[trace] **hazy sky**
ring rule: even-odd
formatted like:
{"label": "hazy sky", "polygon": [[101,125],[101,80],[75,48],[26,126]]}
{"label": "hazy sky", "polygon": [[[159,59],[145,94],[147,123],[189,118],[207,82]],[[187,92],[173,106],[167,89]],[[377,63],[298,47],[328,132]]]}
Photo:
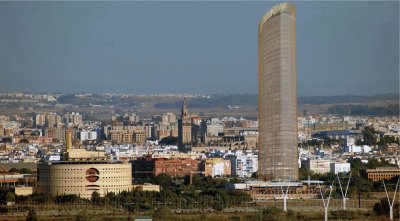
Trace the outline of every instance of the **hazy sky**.
{"label": "hazy sky", "polygon": [[[47,92],[70,92],[164,93],[257,93],[257,31],[259,19],[277,2],[0,2],[0,92],[18,91]],[[399,2],[295,2],[297,9],[297,51],[299,95],[327,95],[393,93],[399,93]]]}

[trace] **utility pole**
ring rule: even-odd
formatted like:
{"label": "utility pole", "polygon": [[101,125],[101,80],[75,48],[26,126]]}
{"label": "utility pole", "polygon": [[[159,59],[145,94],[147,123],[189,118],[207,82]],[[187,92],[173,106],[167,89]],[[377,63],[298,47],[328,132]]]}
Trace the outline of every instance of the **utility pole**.
{"label": "utility pole", "polygon": [[283,202],[284,206],[284,212],[287,212],[287,206],[288,192],[290,183],[290,179],[287,184],[287,186],[286,191],[283,190],[283,186],[282,184],[280,185],[282,193]]}
{"label": "utility pole", "polygon": [[330,190],[328,200],[327,198],[326,202],[322,191],[320,188],[320,192],[324,208],[325,219],[323,220],[328,221],[328,212],[329,204],[331,197],[331,195],[333,187],[334,182],[333,180],[331,187],[330,185]]}
{"label": "utility pole", "polygon": [[339,174],[337,174],[337,177],[339,184],[342,196],[343,204],[343,210],[344,210],[348,209],[346,208],[347,200],[348,199],[347,196],[348,189],[351,178],[351,172],[347,183],[347,184],[345,192],[343,192],[343,190],[339,176]]}
{"label": "utility pole", "polygon": [[394,195],[391,203],[389,197],[386,186],[384,179],[383,182],[383,183],[386,195],[390,209],[390,220],[393,220],[393,210],[394,202],[396,195],[400,179],[400,176],[396,184]]}

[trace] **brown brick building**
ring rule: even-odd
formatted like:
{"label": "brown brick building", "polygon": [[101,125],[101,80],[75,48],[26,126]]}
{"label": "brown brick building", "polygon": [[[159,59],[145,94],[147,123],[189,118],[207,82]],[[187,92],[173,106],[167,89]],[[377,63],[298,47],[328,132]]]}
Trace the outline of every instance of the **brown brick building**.
{"label": "brown brick building", "polygon": [[381,168],[371,169],[367,169],[368,180],[369,179],[370,179],[374,181],[387,180],[397,176],[400,176],[400,169],[395,167],[379,167]]}
{"label": "brown brick building", "polygon": [[191,158],[173,158],[169,159],[165,158],[152,158],[146,157],[148,158],[140,158],[136,160],[132,161],[132,172],[134,180],[147,178],[148,177],[154,177],[162,173],[165,173],[172,177],[181,177],[187,175],[198,173],[199,169],[199,165],[198,161]]}
{"label": "brown brick building", "polygon": [[190,175],[192,173],[197,173],[198,171],[198,161],[191,158],[174,158],[170,159],[162,158],[159,158],[155,159],[155,166],[154,175],[157,176],[158,174],[165,173],[173,177],[180,176]]}

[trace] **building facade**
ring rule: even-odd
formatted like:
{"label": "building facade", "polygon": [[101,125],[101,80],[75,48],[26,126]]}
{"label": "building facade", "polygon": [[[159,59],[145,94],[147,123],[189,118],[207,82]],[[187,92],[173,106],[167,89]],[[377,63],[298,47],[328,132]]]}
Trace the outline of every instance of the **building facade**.
{"label": "building facade", "polygon": [[309,159],[305,161],[303,166],[304,166],[306,170],[311,171],[317,174],[323,174],[331,172],[331,165],[332,161],[331,160],[321,159]]}
{"label": "building facade", "polygon": [[282,3],[275,6],[267,13],[262,18],[259,24],[258,35],[258,93],[259,133],[259,178],[266,180],[289,179],[298,181],[297,117],[297,75],[296,52],[296,11],[294,5],[287,3]]}
{"label": "building facade", "polygon": [[198,161],[191,158],[157,158],[146,157],[140,158],[132,161],[132,173],[135,180],[142,180],[147,178],[151,178],[155,177],[160,174],[165,173],[172,177],[181,177],[192,174],[197,174],[199,170],[199,165]]}
{"label": "building facade", "polygon": [[163,158],[156,158],[155,160],[155,164],[154,175],[156,176],[162,173],[165,173],[172,177],[182,177],[186,175],[195,174],[199,173],[198,172],[199,166],[198,161],[191,158],[173,158],[169,159]]}
{"label": "building facade", "polygon": [[82,116],[83,115],[81,115],[77,112],[71,112],[73,113],[69,113],[65,114],[65,123],[68,124],[81,124],[83,123]]}
{"label": "building facade", "polygon": [[219,136],[219,134],[224,133],[224,125],[222,121],[220,119],[216,118],[208,118],[210,119],[203,120],[202,125],[203,131],[203,135],[210,136]]}
{"label": "building facade", "polygon": [[43,162],[38,164],[38,183],[39,191],[53,195],[53,196],[71,194],[77,195],[83,198],[90,198],[93,192],[97,191],[101,196],[105,196],[109,192],[119,193],[123,191],[128,191],[132,190],[132,169],[131,164],[127,163],[113,162],[89,162],[91,161],[75,162],[65,161],[63,162],[51,162],[53,163]]}
{"label": "building facade", "polygon": [[172,113],[163,113],[162,118],[162,123],[170,124],[172,123],[176,123],[177,117],[176,119],[176,115]]}
{"label": "building facade", "polygon": [[231,162],[229,159],[217,158],[210,158],[202,161],[202,168],[204,171],[204,176],[209,176],[213,177],[218,176],[230,176],[232,173],[231,166]]}
{"label": "building facade", "polygon": [[333,162],[332,164],[331,162],[330,168],[331,166],[330,172],[331,172],[335,174],[342,173],[347,173],[351,171],[351,167],[350,163],[343,163],[337,162]]}
{"label": "building facade", "polygon": [[253,173],[257,172],[258,170],[258,154],[252,151],[244,151],[242,152],[238,152],[236,155],[236,167],[234,176],[235,175],[236,175],[240,177],[251,177]]}
{"label": "building facade", "polygon": [[400,176],[400,169],[399,169],[395,167],[379,167],[381,168],[369,169],[366,170],[368,178],[374,181],[388,180],[394,178],[392,177]]}

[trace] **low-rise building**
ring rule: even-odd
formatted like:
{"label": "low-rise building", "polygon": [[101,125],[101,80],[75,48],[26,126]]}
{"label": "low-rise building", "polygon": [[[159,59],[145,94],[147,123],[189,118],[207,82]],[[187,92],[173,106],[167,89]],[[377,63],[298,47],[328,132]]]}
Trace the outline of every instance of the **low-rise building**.
{"label": "low-rise building", "polygon": [[139,158],[130,162],[132,162],[132,173],[135,180],[139,180],[147,178],[151,178],[156,176],[162,173],[165,173],[173,177],[182,177],[186,175],[194,174],[198,174],[199,168],[198,161],[194,159],[190,158],[157,158],[146,157],[142,158]]}
{"label": "low-rise building", "polygon": [[351,168],[351,167],[350,163],[342,163],[338,162],[334,162],[329,166],[331,166],[330,171],[331,172],[335,174],[342,173],[346,173],[350,172]]}
{"label": "low-rise building", "polygon": [[186,175],[194,174],[198,173],[198,161],[191,158],[173,158],[169,159],[163,158],[158,158],[156,159],[155,160],[155,166],[154,175],[156,176],[162,173],[165,173],[173,177],[182,177]]}
{"label": "low-rise building", "polygon": [[242,177],[251,177],[254,172],[255,174],[258,170],[258,153],[257,151],[249,150],[238,150],[225,156],[225,158],[230,160],[231,161],[231,165],[232,175]]}
{"label": "low-rise building", "polygon": [[105,196],[109,192],[119,193],[123,191],[128,191],[132,190],[132,169],[131,164],[114,161],[115,162],[109,162],[105,161],[101,162],[91,161],[64,161],[60,162],[43,162],[38,164],[38,192],[47,193],[54,196],[66,194],[72,194],[77,195],[83,198],[90,198],[94,191],[98,192],[101,196]]}
{"label": "low-rise building", "polygon": [[395,167],[381,167],[373,169],[368,169],[366,170],[368,178],[374,181],[387,180],[400,175],[400,169]]}
{"label": "low-rise building", "polygon": [[347,130],[333,130],[331,131],[320,131],[313,134],[312,135],[313,138],[317,138],[324,139],[328,138],[333,139],[347,139],[349,138],[362,139],[362,134],[358,132]]}
{"label": "low-rise building", "polygon": [[16,195],[23,196],[32,195],[33,193],[33,187],[23,186],[18,186],[14,188],[14,191]]}
{"label": "low-rise building", "polygon": [[389,144],[385,145],[382,149],[382,152],[392,154],[397,152],[399,148],[398,144],[392,143],[394,144]]}
{"label": "low-rise building", "polygon": [[306,169],[315,173],[321,174],[325,173],[329,173],[331,170],[331,166],[330,166],[332,161],[331,160],[321,159],[309,159],[303,162]]}
{"label": "low-rise building", "polygon": [[202,168],[204,171],[204,175],[207,176],[215,177],[216,176],[230,176],[231,174],[231,161],[227,159],[219,158],[210,158],[202,161]]}
{"label": "low-rise building", "polygon": [[269,201],[273,199],[282,199],[282,189],[288,190],[288,198],[293,199],[309,199],[318,198],[320,195],[320,189],[325,188],[320,185],[324,183],[321,181],[308,181],[307,186],[303,181],[299,182],[290,182],[260,181],[246,181],[243,183],[236,183],[234,184],[230,183],[225,187],[228,189],[235,189],[249,194],[252,199],[256,202],[260,202]]}

